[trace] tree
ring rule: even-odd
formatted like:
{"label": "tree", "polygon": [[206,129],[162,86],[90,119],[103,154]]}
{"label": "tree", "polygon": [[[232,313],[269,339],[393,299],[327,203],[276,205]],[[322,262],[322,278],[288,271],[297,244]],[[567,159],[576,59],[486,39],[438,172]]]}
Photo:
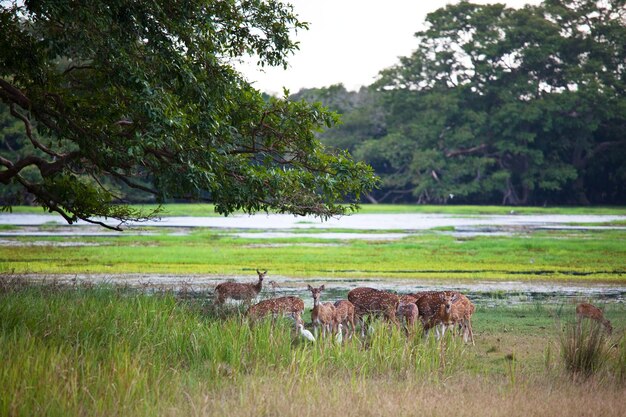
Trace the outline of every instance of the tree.
{"label": "tree", "polygon": [[[626,143],[622,133],[626,128],[626,48],[626,9],[624,0],[548,0],[539,6],[510,9],[502,5],[479,5],[463,2],[438,10],[427,17],[427,29],[416,34],[419,46],[411,56],[402,58],[400,64],[383,72],[376,86],[385,96],[389,137],[368,141],[354,153],[371,162],[369,155],[377,155],[375,164],[396,164],[391,175],[382,175],[381,194],[411,195],[420,202],[446,202],[451,196],[460,201],[484,202],[496,200],[499,193],[502,204],[538,204],[546,202],[590,203],[589,196],[594,195],[597,203],[618,202],[616,196],[624,193],[624,158]],[[395,161],[398,155],[385,156],[386,142],[392,142],[406,150],[399,165]],[[599,174],[605,179],[604,193],[592,192],[585,184]]]}
{"label": "tree", "polygon": [[325,144],[332,147],[347,150],[351,152],[365,139],[382,137],[386,134],[386,130],[383,110],[375,90],[363,86],[359,91],[348,91],[341,83],[330,87],[303,89],[290,97],[296,100],[304,100],[310,103],[321,102],[331,110],[341,116],[340,123],[329,129],[322,132],[317,136]]}
{"label": "tree", "polygon": [[105,226],[96,216],[118,219],[122,223],[151,216],[125,205],[116,191],[125,186],[154,196],[160,202],[172,197],[213,201],[218,212],[226,215],[236,210],[251,212],[273,210],[303,215],[314,214],[324,218],[354,210],[361,194],[377,184],[370,166],[356,162],[345,152],[328,152],[315,137],[315,132],[333,125],[338,117],[318,104],[271,98],[267,101],[234,70],[230,61],[246,54],[257,55],[259,65],[286,65],[286,58],[298,48],[289,37],[290,31],[306,29],[306,24],[297,20],[291,6],[274,0],[201,1],[46,1],[4,2],[0,7],[0,99],[9,107],[10,114],[24,125],[27,148],[8,154],[5,146],[0,161],[0,184],[26,189],[41,206],[64,217],[70,224],[80,219]]}

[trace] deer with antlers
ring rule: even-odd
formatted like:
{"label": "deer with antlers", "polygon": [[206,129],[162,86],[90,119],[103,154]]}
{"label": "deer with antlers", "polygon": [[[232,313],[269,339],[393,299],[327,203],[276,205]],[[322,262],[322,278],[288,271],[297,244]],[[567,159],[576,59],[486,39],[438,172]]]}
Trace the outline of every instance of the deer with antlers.
{"label": "deer with antlers", "polygon": [[577,319],[579,326],[584,318],[592,320],[601,323],[605,328],[609,336],[612,334],[612,326],[609,320],[605,318],[603,312],[597,307],[591,304],[587,303],[581,303],[576,306],[576,313]]}
{"label": "deer with antlers", "polygon": [[390,322],[397,325],[396,313],[399,302],[399,297],[395,294],[390,293],[372,288],[366,287],[359,287],[352,290],[348,293],[348,300],[355,306],[355,314],[357,321],[361,323],[361,333],[364,338],[365,334],[365,326],[366,328],[365,318],[372,316],[382,316]]}
{"label": "deer with antlers", "polygon": [[254,283],[247,283],[225,282],[218,284],[215,289],[215,300],[217,304],[223,304],[227,299],[242,300],[248,303],[253,299],[257,297],[261,290],[263,281],[267,274],[267,270],[261,273],[258,269],[256,271],[258,275],[258,282]]}
{"label": "deer with antlers", "polygon": [[315,336],[317,337],[317,331],[318,327],[322,326],[322,336],[325,337],[327,332],[332,333],[335,320],[335,307],[331,302],[324,303],[320,303],[321,292],[325,289],[324,284],[317,288],[308,285],[307,287],[312,294],[313,300],[313,308],[311,313],[311,317],[313,322]]}

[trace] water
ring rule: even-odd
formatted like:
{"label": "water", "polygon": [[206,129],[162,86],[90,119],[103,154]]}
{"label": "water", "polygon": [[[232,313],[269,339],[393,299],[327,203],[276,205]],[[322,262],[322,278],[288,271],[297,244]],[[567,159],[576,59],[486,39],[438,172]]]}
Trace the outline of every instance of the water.
{"label": "water", "polygon": [[[408,231],[425,230],[440,227],[471,228],[490,226],[499,226],[537,228],[568,226],[572,223],[587,224],[617,221],[626,221],[626,216],[606,215],[474,215],[470,216],[439,214],[412,213],[410,214],[355,214],[322,221],[316,217],[273,214],[237,215],[226,217],[165,217],[160,220],[155,220],[138,223],[129,223],[129,228],[154,227],[208,227],[216,229],[256,229],[270,231],[289,229],[322,229],[383,230],[397,230]],[[61,217],[50,215],[0,213],[0,224],[24,226],[53,225],[67,225]],[[110,220],[98,219],[108,224],[117,226],[118,222]],[[80,221],[72,227],[81,227],[89,224]],[[610,228],[626,230],[623,226]]]}
{"label": "water", "polygon": [[[0,217],[0,224],[17,225],[17,229],[0,232],[0,245],[45,245],[74,246],[87,244],[71,239],[64,241],[21,241],[16,238],[29,236],[33,237],[128,236],[154,233],[141,227],[167,227],[176,234],[183,235],[197,227],[207,227],[232,235],[260,241],[251,245],[283,245],[287,243],[272,243],[270,239],[308,236],[323,239],[400,239],[410,234],[437,227],[452,227],[455,231],[441,231],[459,236],[515,234],[522,234],[539,229],[587,229],[608,228],[616,230],[626,230],[624,226],[572,226],[572,223],[586,224],[626,221],[626,216],[594,215],[484,215],[465,216],[440,214],[358,214],[331,219],[325,222],[312,217],[299,217],[288,215],[238,215],[226,217],[168,217],[161,220],[133,224],[123,233],[110,231],[80,222],[69,227],[59,216],[3,213]],[[401,293],[411,293],[430,290],[456,290],[464,293],[479,306],[496,306],[510,304],[556,303],[578,300],[624,303],[626,298],[626,284],[597,284],[514,281],[470,282],[376,279],[301,279],[289,277],[271,277],[263,289],[263,298],[297,294],[310,306],[311,296],[305,286],[326,284],[323,301],[333,301],[344,298],[350,289],[360,286],[368,286]],[[216,284],[225,280],[224,276],[180,276],[147,274],[143,275],[92,275],[82,274],[54,277],[61,282],[84,281],[127,285],[144,289],[148,291],[165,290],[190,292],[200,297],[210,297]],[[227,277],[240,282],[251,282],[255,277],[250,276]],[[303,229],[315,229],[324,232],[307,235],[294,232]],[[36,280],[50,279],[37,274],[25,278]],[[346,233],[345,231],[368,231],[371,233]],[[300,245],[321,245],[318,243],[296,243]],[[370,232],[390,230],[395,232],[374,233]],[[251,229],[263,231],[250,234]],[[49,230],[44,230],[50,225],[55,226]]]}
{"label": "water", "polygon": [[[364,286],[390,291],[400,294],[408,294],[422,291],[441,290],[456,290],[466,295],[479,307],[494,307],[507,305],[558,304],[583,301],[610,303],[626,303],[626,284],[597,284],[512,281],[478,281],[466,282],[410,280],[401,280],[385,278],[375,279],[353,279],[309,278],[305,279],[277,276],[266,278],[260,298],[271,298],[290,295],[299,296],[304,300],[307,308],[312,306],[311,294],[306,285],[318,286],[324,284],[325,288],[321,301],[334,301],[346,298],[349,291],[354,288]],[[33,274],[23,278],[35,281],[53,281],[66,284],[85,283],[123,285],[141,289],[147,292],[162,291],[182,292],[198,297],[212,297],[214,287],[219,283],[228,280],[239,282],[254,282],[256,278],[250,275],[226,277],[220,276],[189,276],[146,274],[103,275],[95,274],[56,275],[52,278]]]}

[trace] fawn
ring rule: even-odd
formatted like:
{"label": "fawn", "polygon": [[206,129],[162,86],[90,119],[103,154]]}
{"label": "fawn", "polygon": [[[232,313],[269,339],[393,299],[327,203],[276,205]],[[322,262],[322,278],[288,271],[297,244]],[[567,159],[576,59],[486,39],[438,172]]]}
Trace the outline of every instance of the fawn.
{"label": "fawn", "polygon": [[311,316],[313,323],[315,336],[317,336],[317,329],[320,325],[322,328],[322,336],[326,337],[326,331],[332,332],[334,326],[335,316],[335,306],[331,303],[320,303],[321,292],[325,289],[324,284],[317,288],[308,285],[307,287],[312,293],[314,304]]}
{"label": "fawn", "polygon": [[339,300],[334,303],[335,309],[334,323],[337,328],[337,331],[339,331],[339,325],[345,326],[346,331],[346,335],[350,337],[355,331],[355,307],[350,301],[346,300]]}
{"label": "fawn", "polygon": [[397,308],[396,313],[397,318],[402,322],[404,322],[404,327],[408,337],[411,333],[411,329],[413,329],[417,320],[419,316],[419,309],[415,303],[417,300],[416,298],[410,295],[400,295],[400,301]]}

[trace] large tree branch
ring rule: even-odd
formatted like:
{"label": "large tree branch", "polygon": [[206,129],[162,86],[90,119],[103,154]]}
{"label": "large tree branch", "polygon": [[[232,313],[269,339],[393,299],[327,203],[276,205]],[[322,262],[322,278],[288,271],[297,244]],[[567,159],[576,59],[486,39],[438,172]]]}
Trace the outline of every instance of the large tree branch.
{"label": "large tree branch", "polygon": [[31,107],[31,103],[29,99],[17,88],[12,85],[4,79],[0,78],[0,95],[12,103],[15,103],[19,105],[23,108],[27,109]]}
{"label": "large tree branch", "polygon": [[132,188],[144,191],[151,194],[156,195],[160,193],[156,190],[142,185],[134,182],[125,176],[114,171],[108,171],[109,174],[114,177],[120,180]]}
{"label": "large tree branch", "polygon": [[43,188],[31,183],[19,175],[16,176],[17,181],[21,183],[24,188],[36,197],[41,203],[41,204],[51,212],[55,212],[61,215],[68,224],[75,224],[79,219],[89,223],[95,224],[111,230],[122,231],[121,225],[123,221],[117,226],[112,226],[103,222],[91,219],[87,217],[79,215],[75,213],[71,215],[58,205],[58,198]]}
{"label": "large tree branch", "polygon": [[460,155],[464,155],[476,153],[486,149],[488,145],[486,144],[480,144],[480,145],[470,148],[464,149],[460,149],[448,151],[445,154],[446,157],[455,157]]}
{"label": "large tree branch", "polygon": [[21,170],[29,166],[37,166],[43,177],[48,177],[59,172],[73,159],[79,156],[79,152],[74,151],[52,162],[46,161],[45,159],[32,155],[25,157],[14,163],[7,159],[0,157],[0,164],[8,168],[4,171],[0,171],[0,183],[8,184],[10,180],[20,174]]}
{"label": "large tree branch", "polygon": [[599,143],[593,148],[583,156],[581,151],[577,153],[579,154],[575,154],[573,163],[576,168],[580,169],[585,168],[591,159],[596,155],[614,147],[622,145],[626,145],[626,139],[621,141],[608,141]]}
{"label": "large tree branch", "polygon": [[63,156],[51,150],[34,138],[32,128],[30,121],[27,117],[16,110],[14,104],[10,104],[10,111],[11,115],[21,120],[24,124],[26,130],[26,134],[29,139],[34,147],[42,151],[51,156],[57,157],[61,157]]}

